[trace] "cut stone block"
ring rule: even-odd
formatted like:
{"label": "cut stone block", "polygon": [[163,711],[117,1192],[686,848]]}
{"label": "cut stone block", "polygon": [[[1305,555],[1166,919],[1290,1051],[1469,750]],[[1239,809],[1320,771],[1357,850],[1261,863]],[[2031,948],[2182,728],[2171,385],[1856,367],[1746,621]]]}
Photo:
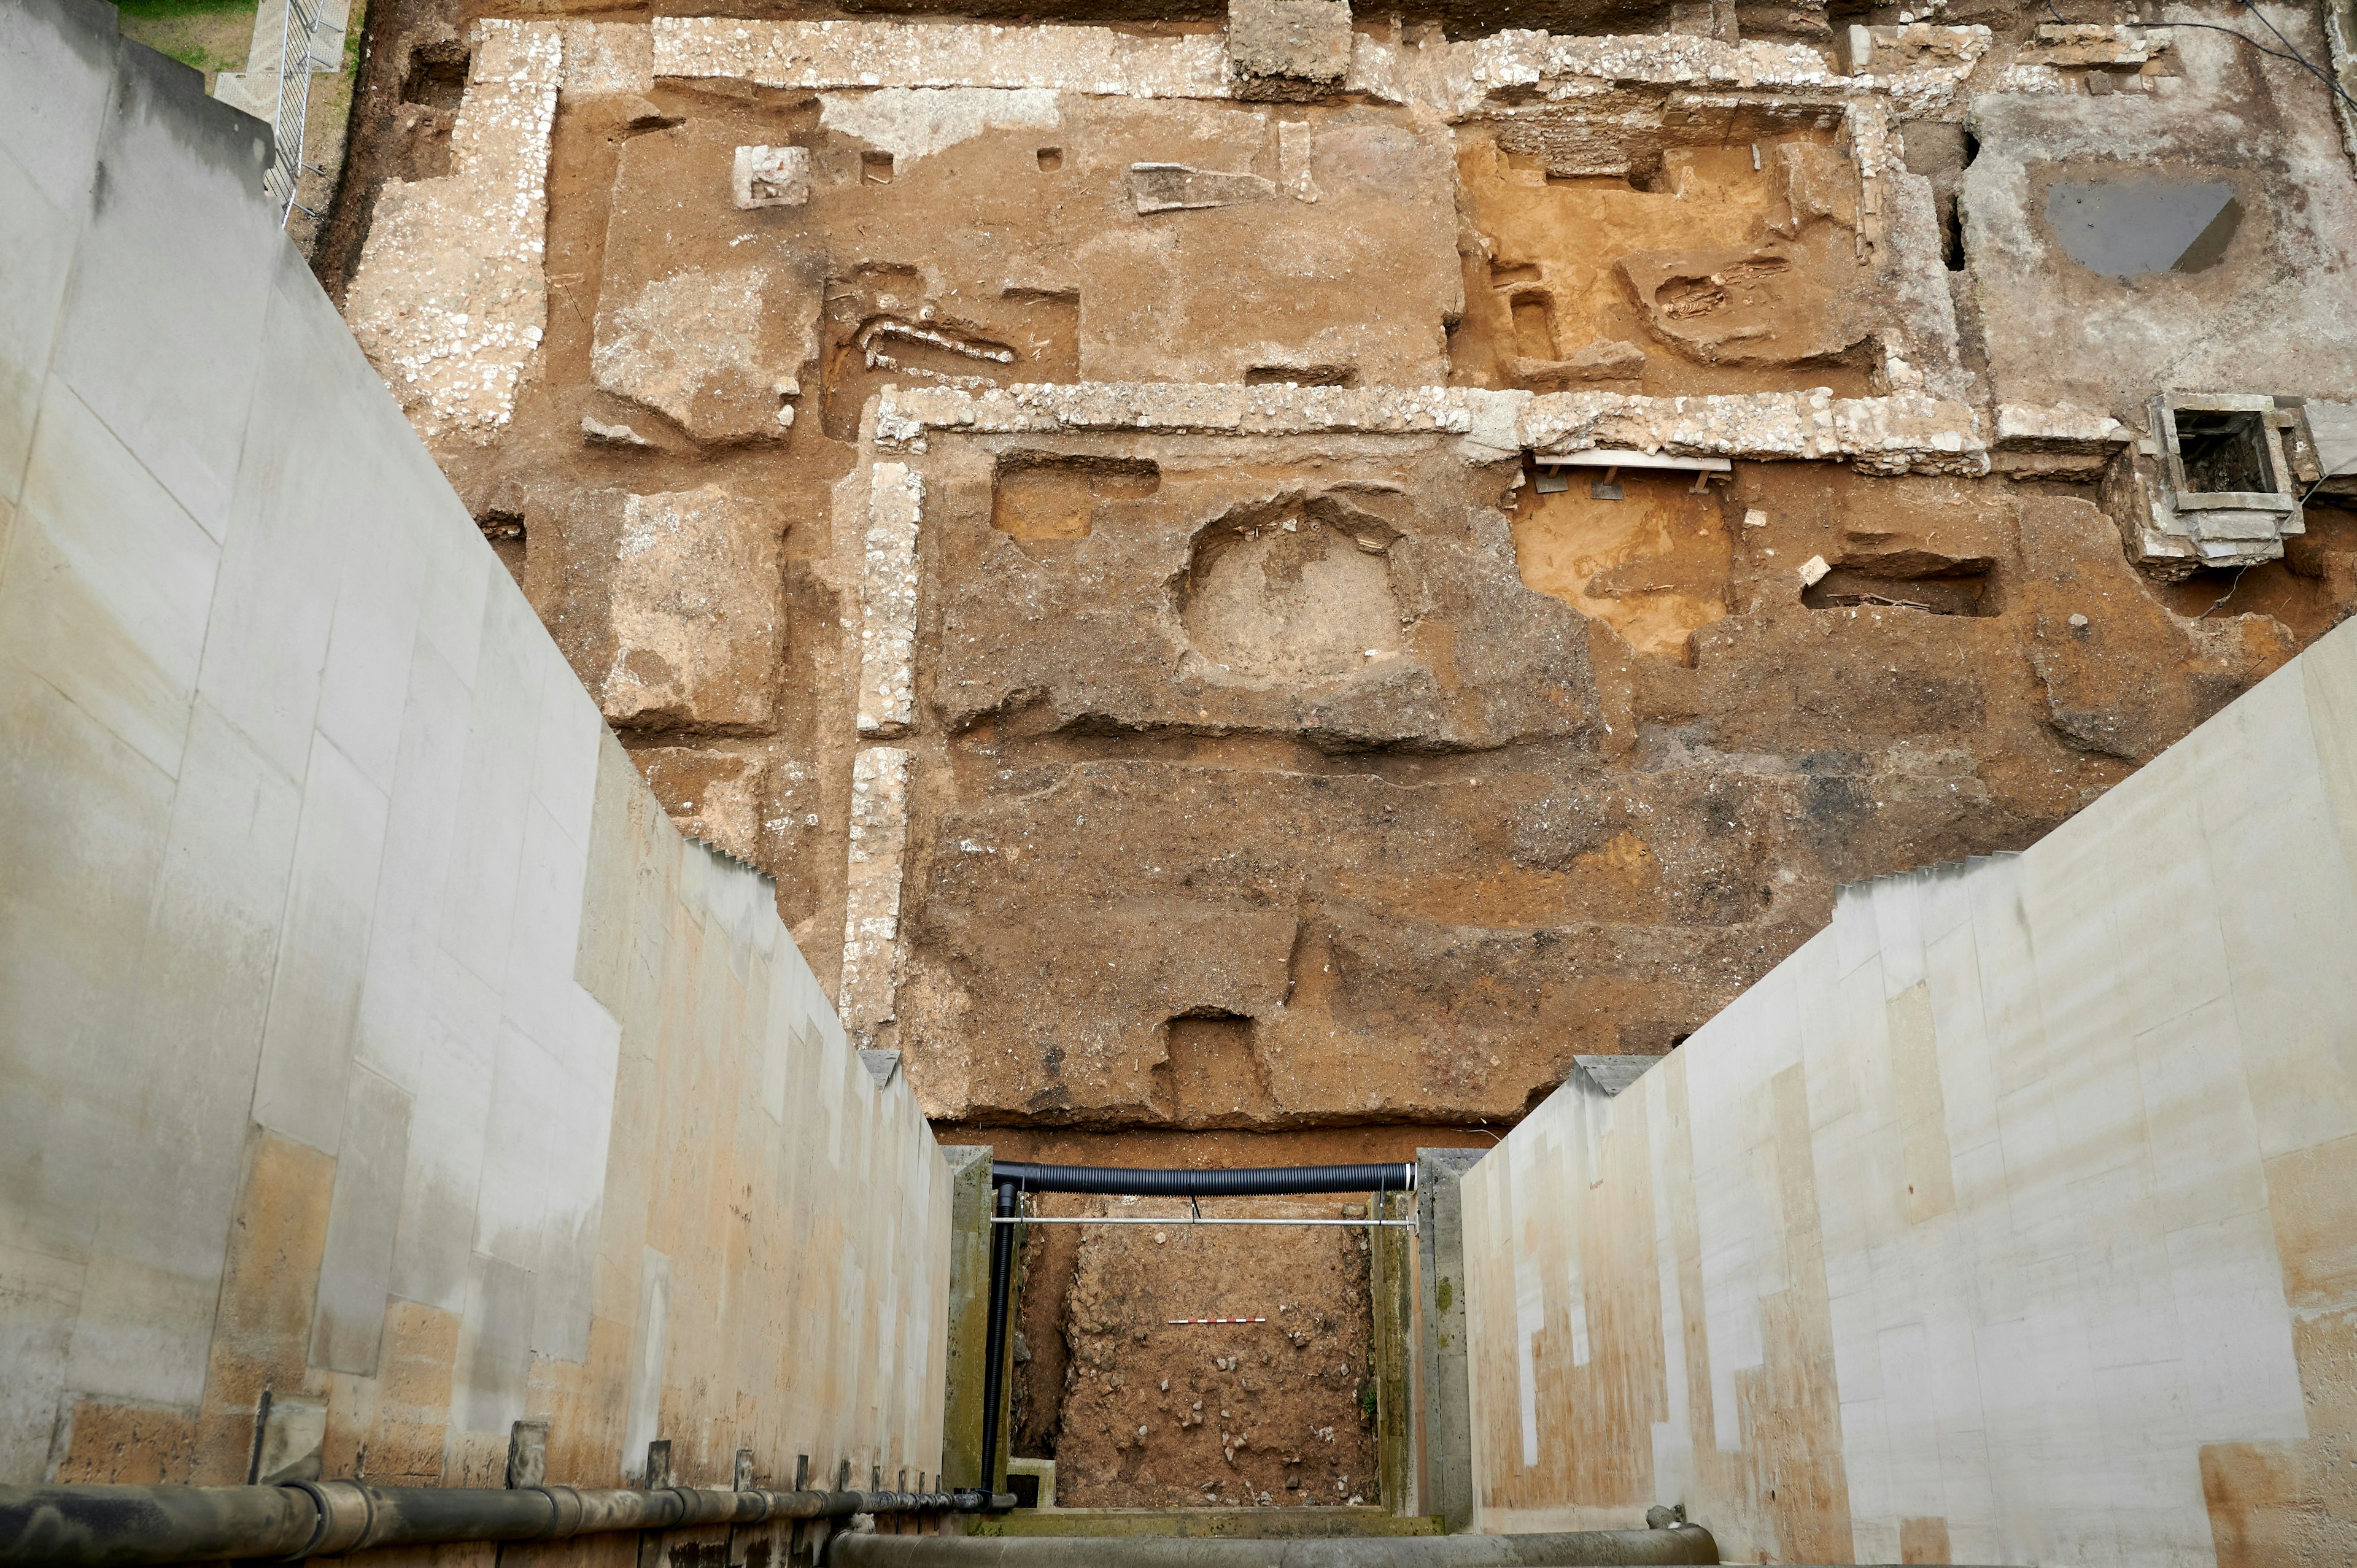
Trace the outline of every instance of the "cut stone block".
{"label": "cut stone block", "polygon": [[1597,338],[1569,357],[1556,361],[1517,357],[1511,367],[1516,381],[1539,391],[1561,391],[1572,383],[1641,378],[1647,365],[1647,355],[1641,346],[1623,340]]}
{"label": "cut stone block", "polygon": [[1871,28],[1862,24],[1851,24],[1846,27],[1840,37],[1839,53],[1844,70],[1850,75],[1863,75],[1870,73],[1873,68],[1874,38]]}
{"label": "cut stone block", "polygon": [[817,294],[770,268],[759,266],[719,273],[691,271],[650,282],[629,303],[599,312],[591,370],[599,390],[635,401],[669,417],[700,444],[721,445],[781,436],[791,424],[800,370],[814,353]]}
{"label": "cut stone block", "polygon": [[802,146],[740,145],[736,149],[733,175],[733,190],[736,207],[743,209],[804,205],[811,194],[811,161],[808,148]]}
{"label": "cut stone block", "polygon": [[1133,164],[1128,176],[1130,191],[1136,211],[1142,215],[1178,209],[1206,209],[1271,199],[1275,193],[1275,184],[1265,177],[1247,173],[1199,169],[1182,164]]}
{"label": "cut stone block", "polygon": [[1231,0],[1227,38],[1228,66],[1237,97],[1261,101],[1300,101],[1319,97],[1340,87],[1349,70],[1352,44],[1350,5],[1342,0]]}
{"label": "cut stone block", "polygon": [[605,717],[618,725],[755,730],[770,724],[780,618],[779,536],[751,510],[715,484],[686,492],[627,497],[610,581],[611,660],[597,688]]}
{"label": "cut stone block", "polygon": [[581,426],[584,439],[590,445],[631,447],[648,447],[653,445],[627,424],[608,424],[585,414]]}
{"label": "cut stone block", "polygon": [[2115,452],[2129,442],[2130,435],[2121,422],[2100,411],[2067,405],[2030,405],[2007,403],[1996,410],[1993,465],[2001,471],[2086,478],[2102,475]]}

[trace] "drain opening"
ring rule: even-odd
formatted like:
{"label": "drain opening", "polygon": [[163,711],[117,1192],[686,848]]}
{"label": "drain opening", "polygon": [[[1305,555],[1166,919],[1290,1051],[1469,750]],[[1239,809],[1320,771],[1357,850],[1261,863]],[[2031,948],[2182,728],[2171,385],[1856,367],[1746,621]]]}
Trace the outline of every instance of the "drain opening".
{"label": "drain opening", "polygon": [[2197,493],[2265,493],[2276,489],[2266,452],[2265,415],[2256,412],[2198,411],[2181,409],[2176,412],[2177,451],[2185,478],[2187,490]]}

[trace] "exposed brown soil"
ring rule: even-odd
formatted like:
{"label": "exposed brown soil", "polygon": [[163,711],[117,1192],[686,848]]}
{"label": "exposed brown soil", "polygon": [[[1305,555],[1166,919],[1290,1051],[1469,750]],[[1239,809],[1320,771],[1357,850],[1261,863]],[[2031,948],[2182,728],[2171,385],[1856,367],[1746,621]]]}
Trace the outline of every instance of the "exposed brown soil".
{"label": "exposed brown soil", "polygon": [[[1857,194],[1855,174],[1814,127],[1761,127],[1757,141],[1584,151],[1587,163],[1623,172],[1566,175],[1553,169],[1582,166],[1536,142],[1516,151],[1512,126],[1495,137],[1464,137],[1458,166],[1481,244],[1466,252],[1466,313],[1450,339],[1452,376],[1471,384],[1551,391],[1586,385],[1659,395],[1830,387],[1843,396],[1867,391],[1869,314],[1855,252]],[[1616,344],[1649,350],[1598,363],[1597,346]]]}
{"label": "exposed brown soil", "polygon": [[[340,302],[358,263],[376,199],[387,179],[420,177],[411,153],[414,113],[404,114],[404,91],[415,70],[422,86],[429,54],[460,54],[460,29],[483,9],[464,0],[369,0],[361,24],[360,58],[350,95],[341,146],[341,173],[311,244],[312,269],[330,295]],[[453,103],[438,127],[445,141],[455,107]]]}
{"label": "exposed brown soil", "polygon": [[[1371,1322],[1366,1259],[1357,1229],[1183,1228],[1172,1224],[1155,1243],[1155,1228],[1041,1225],[1028,1232],[1017,1326],[1021,1337],[1015,1397],[1014,1453],[1057,1459],[1059,1502],[1070,1506],[1247,1506],[1265,1492],[1272,1506],[1346,1505],[1354,1494],[1375,1501],[1372,1415],[1362,1405]],[[988,1135],[998,1159],[1210,1167],[1413,1160],[1417,1146],[1488,1146],[1494,1135],[1479,1129],[1362,1126],[1274,1134],[1234,1132],[1098,1135],[1000,1130]],[[1203,1214],[1342,1216],[1351,1200],[1285,1199],[1205,1204]],[[1168,1202],[1044,1198],[1040,1212],[1178,1213]],[[1172,1327],[1172,1316],[1270,1316],[1270,1325]],[[1243,1448],[1221,1445],[1222,1434],[1253,1437]],[[1143,1446],[1133,1440],[1141,1422],[1150,1427]],[[1084,1290],[1088,1313],[1071,1311]]]}
{"label": "exposed brown soil", "polygon": [[[1062,1336],[1062,1387],[1054,1387],[1029,1336],[1017,1440],[1058,1458],[1058,1502],[1073,1507],[1303,1506],[1359,1503],[1375,1496],[1366,1232],[1347,1226],[1302,1229],[1184,1226],[1187,1206],[1175,1200],[1043,1199],[1046,1212],[1170,1219],[1172,1225],[1038,1226],[1025,1263],[1027,1300],[1048,1306]],[[1363,1214],[1363,1205],[1267,1199],[1213,1205],[1220,1215],[1333,1219]],[[1265,1317],[1265,1323],[1178,1325],[1173,1318]]]}
{"label": "exposed brown soil", "polygon": [[[885,1029],[943,1136],[1018,1157],[1129,1165],[1322,1164],[1487,1142],[1563,1081],[1576,1054],[1665,1051],[1822,926],[1841,882],[2030,843],[2291,655],[2357,604],[2357,517],[2319,506],[2281,564],[2164,585],[2131,568],[2096,486],[1862,475],[1825,463],[1742,464],[1720,478],[1573,469],[1559,490],[1514,458],[1470,464],[1440,443],[1291,437],[1252,444],[1136,433],[974,440],[942,463],[921,532],[913,771],[897,1015]],[[881,150],[805,92],[666,81],[649,93],[561,100],[548,177],[546,339],[500,439],[436,455],[587,684],[601,691],[615,660],[616,537],[627,498],[725,490],[756,568],[708,590],[710,620],[774,628],[714,653],[726,699],[634,708],[617,724],[674,818],[774,875],[780,909],[824,985],[841,965],[859,626],[859,427],[885,385],[1117,380],[1710,392],[1878,391],[1887,274],[1861,263],[1859,189],[1825,125],[1788,116],[1697,140],[1577,146],[1503,124],[1449,130],[1363,102],[1285,105],[1316,137],[1318,197],[1141,213],[1126,181],[1135,165],[1179,162],[1277,180],[1283,145],[1265,105],[1067,97],[1054,124],[996,124],[920,156]],[[1336,1503],[1372,1497],[1366,1260],[1355,1231],[1038,1228],[1027,1253],[1016,1451],[1054,1455],[1066,1504]],[[473,4],[375,0],[345,178],[315,263],[332,290],[350,279],[383,183],[446,172]],[[665,291],[721,279],[759,295],[748,328],[708,335],[744,361],[694,397],[627,394],[599,347]],[[715,171],[751,144],[809,148],[814,191],[806,207],[737,211]],[[1598,5],[1516,14],[1517,24],[1660,25],[1661,16]],[[1823,37],[1821,12],[1744,5],[1743,31]],[[1171,1327],[1201,1316],[1267,1316],[1267,1326]],[[1936,163],[1950,214],[1960,145]]]}

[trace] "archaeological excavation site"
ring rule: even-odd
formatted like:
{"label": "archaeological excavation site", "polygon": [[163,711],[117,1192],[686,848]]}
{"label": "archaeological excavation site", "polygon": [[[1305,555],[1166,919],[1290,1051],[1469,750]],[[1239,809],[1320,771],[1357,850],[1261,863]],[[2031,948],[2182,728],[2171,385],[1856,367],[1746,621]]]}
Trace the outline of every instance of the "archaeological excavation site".
{"label": "archaeological excavation site", "polygon": [[[0,1565],[355,1560],[389,1568],[1407,1568],[1738,1563],[2309,1568],[2357,1563],[2357,0],[0,0]],[[245,69],[149,48],[188,16],[242,38]]]}

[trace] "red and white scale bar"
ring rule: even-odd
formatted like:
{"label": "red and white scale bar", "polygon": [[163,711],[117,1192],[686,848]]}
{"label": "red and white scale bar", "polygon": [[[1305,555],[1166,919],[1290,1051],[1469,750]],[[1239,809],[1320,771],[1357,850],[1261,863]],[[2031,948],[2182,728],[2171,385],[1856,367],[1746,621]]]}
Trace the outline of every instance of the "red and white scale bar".
{"label": "red and white scale bar", "polygon": [[1264,1316],[1249,1317],[1205,1317],[1167,1320],[1169,1326],[1264,1324],[1269,1320]]}

